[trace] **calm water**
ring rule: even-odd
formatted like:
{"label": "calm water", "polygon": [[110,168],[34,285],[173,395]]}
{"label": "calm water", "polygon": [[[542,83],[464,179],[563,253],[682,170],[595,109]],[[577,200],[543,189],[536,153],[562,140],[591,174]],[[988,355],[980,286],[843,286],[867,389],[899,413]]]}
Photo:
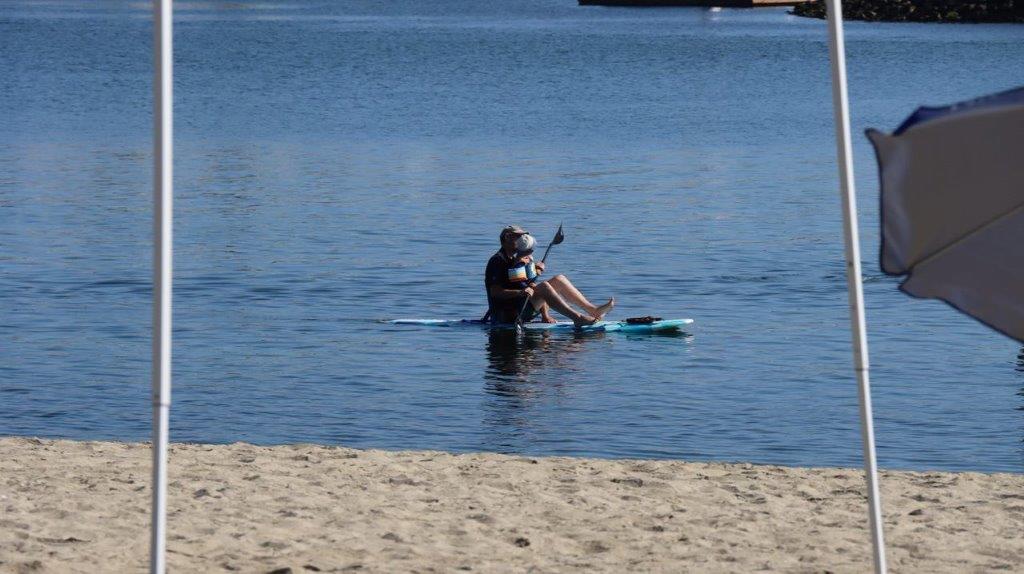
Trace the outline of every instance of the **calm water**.
{"label": "calm water", "polygon": [[[316,442],[364,447],[755,461],[799,465],[860,465],[856,388],[851,368],[824,22],[789,17],[784,10],[618,9],[578,8],[574,0],[252,3],[180,2],[176,15],[176,254],[173,441]],[[0,434],[145,441],[149,437],[150,189],[150,27],[146,2],[0,2]],[[920,103],[940,104],[1024,84],[1024,27],[848,24],[847,32],[880,463],[885,467],[1024,471],[1024,362],[1019,346],[938,303],[908,300],[877,269],[877,182],[863,128],[893,128]],[[553,250],[549,263],[595,297],[617,296],[617,314],[696,318],[698,329],[687,337],[549,336],[520,341],[479,331],[390,327],[378,321],[397,317],[475,317],[484,311],[482,273],[502,225],[521,222],[544,241],[563,220],[568,240]]]}

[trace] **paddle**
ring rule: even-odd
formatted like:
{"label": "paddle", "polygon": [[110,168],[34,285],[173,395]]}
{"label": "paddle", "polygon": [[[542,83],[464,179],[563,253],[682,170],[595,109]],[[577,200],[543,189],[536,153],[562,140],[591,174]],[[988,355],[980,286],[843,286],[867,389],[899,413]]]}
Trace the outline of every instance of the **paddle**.
{"label": "paddle", "polygon": [[[561,243],[564,241],[564,237],[562,224],[560,223],[559,227],[554,237],[547,247],[541,262],[546,264],[546,259],[552,247]],[[528,304],[529,304],[529,298],[526,298],[517,315],[516,322],[516,329],[517,333],[521,333],[523,329],[523,317]]]}

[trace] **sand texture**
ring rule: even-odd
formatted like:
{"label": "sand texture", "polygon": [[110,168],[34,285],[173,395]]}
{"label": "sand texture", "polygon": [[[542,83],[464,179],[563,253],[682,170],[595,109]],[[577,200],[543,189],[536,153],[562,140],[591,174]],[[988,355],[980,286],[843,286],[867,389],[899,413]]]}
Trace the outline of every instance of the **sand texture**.
{"label": "sand texture", "polygon": [[[242,443],[229,445],[176,444],[171,446],[169,471],[168,562],[170,572],[458,572],[868,572],[871,568],[864,482],[860,470],[698,463],[361,450],[305,445],[262,447]],[[142,572],[149,563],[150,449],[144,444],[0,438],[0,572]],[[1007,474],[883,472],[882,485],[889,562],[893,572],[961,572],[1024,571],[1024,475]]]}

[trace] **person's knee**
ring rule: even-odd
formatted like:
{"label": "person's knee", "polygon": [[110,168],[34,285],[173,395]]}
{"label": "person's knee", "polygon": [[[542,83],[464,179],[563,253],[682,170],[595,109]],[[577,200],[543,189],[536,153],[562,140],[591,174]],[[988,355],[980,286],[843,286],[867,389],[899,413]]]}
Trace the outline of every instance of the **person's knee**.
{"label": "person's knee", "polygon": [[552,287],[546,282],[537,284],[534,288],[534,292],[542,297],[546,296],[552,292]]}
{"label": "person's knee", "polygon": [[552,277],[550,281],[554,281],[560,283],[566,283],[568,282],[568,278],[563,274],[558,274],[553,277]]}

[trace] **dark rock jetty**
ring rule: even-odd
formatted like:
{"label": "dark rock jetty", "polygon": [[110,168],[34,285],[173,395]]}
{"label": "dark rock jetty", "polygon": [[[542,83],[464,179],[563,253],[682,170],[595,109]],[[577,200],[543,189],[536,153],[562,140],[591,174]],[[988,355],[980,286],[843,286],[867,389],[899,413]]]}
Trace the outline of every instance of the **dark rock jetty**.
{"label": "dark rock jetty", "polygon": [[[952,0],[843,0],[842,5],[843,19],[871,21],[915,22],[983,23],[1024,23],[1024,0],[996,0],[971,2]],[[824,0],[813,0],[795,6],[791,13],[801,16],[820,18],[826,18],[826,4]]]}
{"label": "dark rock jetty", "polygon": [[808,0],[578,0],[578,4],[584,6],[646,7],[718,7],[741,8],[792,6]]}

